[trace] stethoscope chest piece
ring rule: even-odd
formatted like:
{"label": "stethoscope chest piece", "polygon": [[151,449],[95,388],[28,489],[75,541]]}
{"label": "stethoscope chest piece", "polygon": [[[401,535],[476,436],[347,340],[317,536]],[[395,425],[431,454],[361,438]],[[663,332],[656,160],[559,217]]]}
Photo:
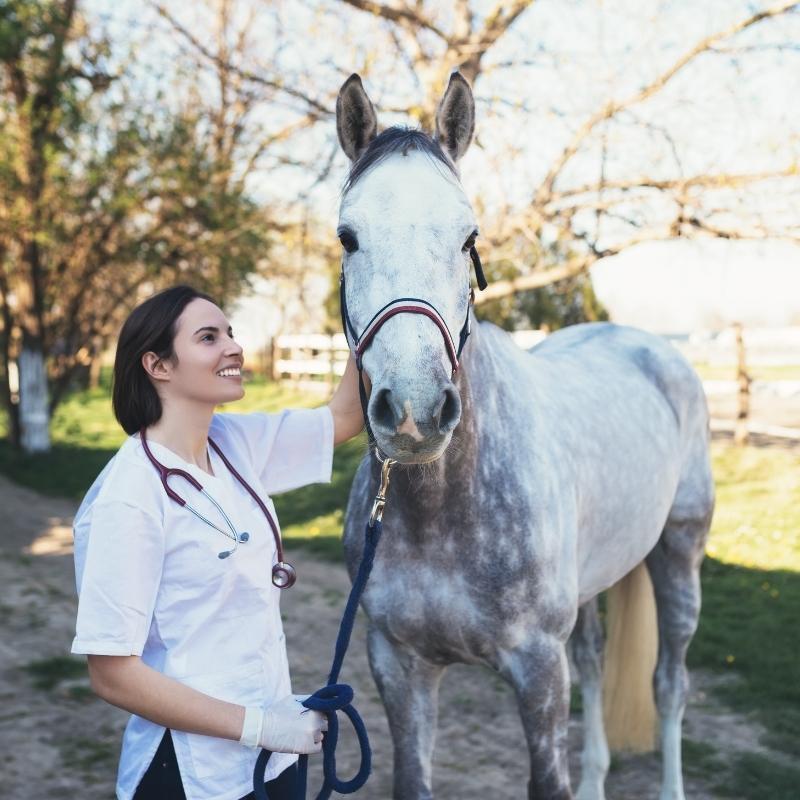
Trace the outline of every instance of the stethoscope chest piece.
{"label": "stethoscope chest piece", "polygon": [[296,582],[296,572],[294,568],[291,564],[280,561],[272,567],[272,581],[273,585],[280,589],[289,588]]}

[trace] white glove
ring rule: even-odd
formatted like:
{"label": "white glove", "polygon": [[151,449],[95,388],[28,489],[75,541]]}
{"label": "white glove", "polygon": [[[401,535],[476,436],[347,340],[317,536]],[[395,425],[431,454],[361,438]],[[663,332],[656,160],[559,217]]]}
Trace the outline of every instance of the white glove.
{"label": "white glove", "polygon": [[[289,695],[262,709],[247,708],[241,741],[244,744],[251,744],[254,737],[248,734],[248,729],[253,733],[258,730],[257,745],[262,748],[274,752],[301,754],[311,754],[320,752],[322,748],[322,735],[327,729],[327,718],[321,713],[304,708],[301,704],[309,695]],[[261,712],[260,727],[258,723],[258,712]]]}

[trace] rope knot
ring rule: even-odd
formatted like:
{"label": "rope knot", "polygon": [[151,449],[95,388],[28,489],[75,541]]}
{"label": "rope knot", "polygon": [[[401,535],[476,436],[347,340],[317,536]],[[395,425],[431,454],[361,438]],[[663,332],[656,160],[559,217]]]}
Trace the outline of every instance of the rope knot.
{"label": "rope knot", "polygon": [[354,691],[348,684],[333,684],[321,688],[302,702],[303,706],[309,709],[325,713],[342,710],[351,703],[354,697]]}

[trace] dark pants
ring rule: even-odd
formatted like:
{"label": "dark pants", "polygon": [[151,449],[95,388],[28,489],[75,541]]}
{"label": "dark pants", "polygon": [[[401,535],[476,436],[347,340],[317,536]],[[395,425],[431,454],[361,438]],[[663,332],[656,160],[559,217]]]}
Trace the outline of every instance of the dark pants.
{"label": "dark pants", "polygon": [[[170,733],[167,729],[153,759],[137,788],[133,800],[185,800],[185,795]],[[269,800],[293,800],[293,793],[296,786],[297,766],[293,765],[276,778],[266,783]],[[255,796],[252,792],[240,800],[255,800]]]}

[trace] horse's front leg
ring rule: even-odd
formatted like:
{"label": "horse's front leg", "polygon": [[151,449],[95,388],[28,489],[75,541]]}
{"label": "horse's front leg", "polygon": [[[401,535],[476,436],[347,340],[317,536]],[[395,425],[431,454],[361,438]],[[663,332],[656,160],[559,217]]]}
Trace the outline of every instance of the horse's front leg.
{"label": "horse's front leg", "polygon": [[444,668],[425,661],[411,650],[391,642],[374,626],[370,624],[368,634],[368,650],[371,669],[385,706],[394,746],[394,800],[432,800],[432,758],[438,715],[438,688]]}
{"label": "horse's front leg", "polygon": [[572,800],[567,757],[567,741],[569,706],[569,673],[564,643],[551,636],[541,634],[521,648],[505,655],[502,671],[515,689],[530,756],[531,774],[528,791],[529,800]]}

